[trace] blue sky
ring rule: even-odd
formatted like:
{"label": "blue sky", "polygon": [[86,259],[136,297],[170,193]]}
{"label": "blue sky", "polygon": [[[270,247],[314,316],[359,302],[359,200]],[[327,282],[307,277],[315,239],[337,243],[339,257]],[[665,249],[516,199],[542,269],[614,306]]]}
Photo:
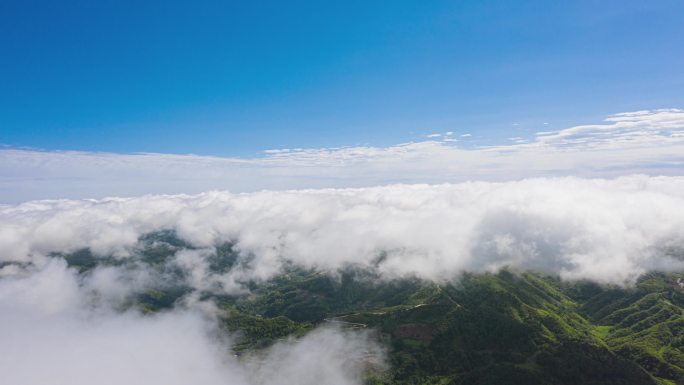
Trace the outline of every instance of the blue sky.
{"label": "blue sky", "polygon": [[608,114],[645,109],[684,107],[684,2],[677,0],[633,1],[454,1],[236,2],[137,2],[115,1],[53,2],[5,0],[0,5],[0,143],[11,147],[127,153],[151,152],[229,156],[253,156],[272,148],[308,148],[365,145],[384,146],[423,139],[432,132],[472,133],[463,146],[501,143],[513,136],[529,137],[535,132],[600,121]]}

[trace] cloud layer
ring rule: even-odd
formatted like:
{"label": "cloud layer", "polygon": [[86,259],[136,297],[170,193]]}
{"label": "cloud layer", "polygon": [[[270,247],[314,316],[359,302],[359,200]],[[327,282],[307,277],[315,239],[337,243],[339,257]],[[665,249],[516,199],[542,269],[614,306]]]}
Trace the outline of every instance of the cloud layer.
{"label": "cloud layer", "polygon": [[[472,148],[461,147],[459,141],[446,133],[427,141],[386,147],[361,147],[322,149],[280,149],[268,151],[261,158],[228,158],[188,155],[150,154],[123,154],[76,152],[47,152],[13,149],[0,150],[0,202],[14,203],[34,199],[57,198],[100,198],[108,196],[130,196],[165,193],[197,193],[213,189],[243,192],[271,189],[362,187],[393,183],[438,183],[474,180],[505,181],[531,177],[563,176],[612,177],[634,173],[653,175],[684,175],[684,111],[677,108],[623,113],[610,116],[601,124],[583,125],[552,132],[541,132],[530,138],[515,137],[514,144],[499,146]],[[469,133],[459,136],[463,140],[470,140]]]}
{"label": "cloud layer", "polygon": [[[278,273],[285,262],[332,271],[349,266],[372,268],[387,277],[411,275],[438,280],[451,279],[464,271],[493,271],[505,266],[543,271],[571,279],[583,279],[622,284],[633,282],[643,272],[654,269],[668,270],[684,268],[684,216],[684,177],[631,176],[614,179],[548,178],[499,183],[486,182],[434,185],[397,185],[375,188],[306,190],[233,194],[225,192],[210,192],[197,195],[174,195],[84,200],[37,201],[0,207],[0,260],[42,265],[51,252],[71,252],[88,247],[97,255],[124,258],[134,252],[140,235],[161,230],[173,230],[181,238],[198,249],[178,252],[174,262],[189,272],[196,285],[216,285],[228,290],[239,290],[239,281],[267,279]],[[244,258],[250,258],[250,264],[220,276],[211,276],[206,263],[214,245],[230,241]]]}

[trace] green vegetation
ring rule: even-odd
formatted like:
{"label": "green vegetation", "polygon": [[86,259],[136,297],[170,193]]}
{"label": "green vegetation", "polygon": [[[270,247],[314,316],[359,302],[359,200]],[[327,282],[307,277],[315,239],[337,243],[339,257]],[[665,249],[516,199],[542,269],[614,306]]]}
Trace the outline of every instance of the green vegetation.
{"label": "green vegetation", "polygon": [[[411,278],[384,280],[371,271],[349,269],[330,275],[293,266],[268,282],[246,282],[251,292],[243,295],[221,295],[211,292],[195,293],[216,303],[221,311],[222,327],[240,337],[233,348],[237,355],[264,348],[281,339],[300,337],[320,324],[334,324],[344,328],[373,329],[387,347],[391,368],[385,372],[377,372],[369,365],[368,383],[379,384],[684,384],[684,274],[645,274],[633,288],[602,286],[588,282],[569,283],[530,272],[516,273],[504,270],[496,274],[465,274],[449,282],[433,283]],[[144,263],[164,277],[158,286],[137,294],[129,303],[145,312],[156,312],[173,307],[193,290],[182,284],[183,272],[168,263],[174,252],[186,246],[175,241],[172,233],[161,233],[145,238],[139,251],[141,257],[129,263]],[[243,262],[229,244],[223,244],[209,259],[210,270],[223,275]],[[98,263],[122,264],[115,259],[96,259],[87,250],[64,256],[68,263],[87,275]]]}
{"label": "green vegetation", "polygon": [[295,337],[299,337],[303,335],[313,327],[308,323],[297,323],[284,316],[278,316],[270,318],[266,317],[248,315],[233,311],[230,315],[224,318],[223,325],[227,330],[237,334],[239,336],[238,343],[232,348],[239,353],[249,349],[256,349],[270,346],[274,341],[284,339],[290,336]]}

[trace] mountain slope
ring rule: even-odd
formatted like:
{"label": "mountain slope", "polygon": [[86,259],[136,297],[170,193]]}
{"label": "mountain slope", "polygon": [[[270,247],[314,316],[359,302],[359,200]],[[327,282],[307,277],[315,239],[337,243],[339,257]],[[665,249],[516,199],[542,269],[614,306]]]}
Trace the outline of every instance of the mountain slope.
{"label": "mountain slope", "polygon": [[[140,288],[125,302],[124,308],[136,307],[148,314],[178,306],[191,297],[199,301],[209,300],[217,304],[222,327],[240,337],[232,348],[238,355],[249,355],[281,339],[301,336],[319,325],[329,324],[344,328],[373,330],[388,349],[390,370],[381,370],[374,357],[368,357],[367,383],[387,384],[684,384],[684,274],[647,274],[632,288],[602,286],[587,282],[569,283],[535,273],[503,271],[496,274],[465,274],[449,282],[430,282],[412,278],[384,279],[372,271],[349,268],[331,273],[288,266],[275,278],[262,282],[238,282],[249,291],[231,294],[220,289],[221,283],[210,281],[202,290],[186,283],[193,278],[179,264],[177,256],[180,251],[193,249],[170,233],[156,233],[143,238],[139,249],[130,258],[96,257],[87,250],[54,257],[63,258],[85,279],[101,266],[114,266],[124,270],[142,267],[156,278],[153,285]],[[212,274],[222,276],[251,262],[233,250],[229,243],[203,255]]]}

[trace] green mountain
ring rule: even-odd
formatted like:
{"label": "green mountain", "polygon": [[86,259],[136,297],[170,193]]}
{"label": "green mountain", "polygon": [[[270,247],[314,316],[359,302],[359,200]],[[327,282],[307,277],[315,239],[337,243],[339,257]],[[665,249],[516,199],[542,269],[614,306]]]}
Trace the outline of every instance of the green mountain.
{"label": "green mountain", "polygon": [[[382,279],[373,271],[350,268],[330,274],[291,266],[268,282],[244,282],[251,291],[240,295],[219,295],[210,290],[193,293],[217,303],[221,311],[221,326],[241,337],[233,348],[238,355],[248,355],[289,336],[298,337],[320,325],[330,324],[345,328],[374,330],[380,341],[388,347],[389,369],[383,370],[368,356],[368,384],[684,384],[684,274],[653,273],[643,276],[633,288],[603,286],[589,282],[568,282],[531,272],[502,271],[496,274],[465,274],[449,282],[429,282],[414,278]],[[194,290],[184,283],[183,271],[167,263],[174,252],[191,247],[175,239],[172,234],[161,233],[142,239],[138,258],[125,262],[111,258],[97,258],[85,250],[62,256],[85,277],[99,264],[143,264],[166,278],[156,287],[137,294],[126,304],[151,313],[171,308]],[[211,271],[225,273],[246,263],[227,244],[219,246],[210,258]]]}
{"label": "green mountain", "polygon": [[[375,329],[390,347],[391,371],[373,381],[377,383],[400,384],[660,384],[684,383],[683,306],[684,293],[677,281],[682,276],[657,274],[646,275],[634,289],[603,287],[588,283],[567,284],[555,279],[528,272],[520,274],[503,271],[497,274],[468,274],[451,283],[438,284],[409,279],[384,282],[371,279],[367,273],[347,272],[336,278],[313,272],[300,271],[280,277],[254,291],[256,295],[223,304],[239,318],[252,316],[262,322],[291,320],[287,330],[301,331],[321,322],[335,322],[348,327]],[[253,329],[248,336],[256,339],[253,346],[265,346],[258,338],[265,335]],[[236,324],[228,318],[226,322],[236,330]]]}

